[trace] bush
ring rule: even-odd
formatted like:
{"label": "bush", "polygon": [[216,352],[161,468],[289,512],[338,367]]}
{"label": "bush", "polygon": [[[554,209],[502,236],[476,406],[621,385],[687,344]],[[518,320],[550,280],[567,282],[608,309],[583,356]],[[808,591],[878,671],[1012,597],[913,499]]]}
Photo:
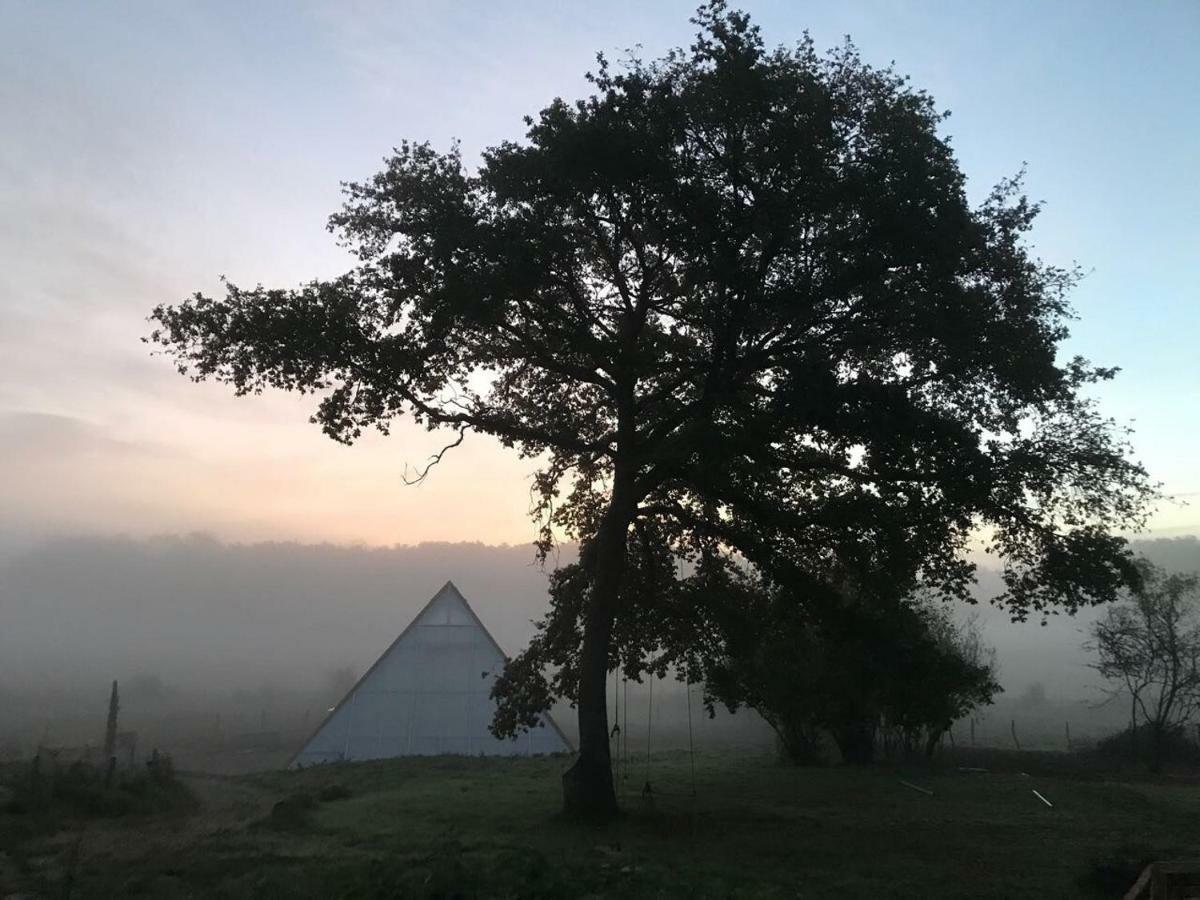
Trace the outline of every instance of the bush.
{"label": "bush", "polygon": [[311,795],[305,792],[298,792],[274,804],[270,813],[266,818],[257,823],[258,827],[281,831],[295,831],[302,830],[310,826],[310,814],[317,805],[317,800]]}
{"label": "bush", "polygon": [[[1143,726],[1135,730],[1128,727],[1099,741],[1092,752],[1107,759],[1139,763],[1152,766],[1156,763],[1152,734],[1148,727]],[[1184,726],[1174,726],[1165,730],[1161,740],[1161,750],[1157,762],[1168,765],[1200,766],[1200,746],[1188,737]]]}
{"label": "bush", "polygon": [[322,787],[317,796],[318,801],[325,803],[346,799],[351,796],[350,790],[343,785],[335,783]]}
{"label": "bush", "polygon": [[177,811],[189,811],[197,805],[194,797],[176,777],[169,756],[157,756],[155,765],[140,769],[116,769],[110,779],[107,769],[85,761],[76,761],[62,769],[48,759],[37,758],[32,763],[7,768],[3,784],[10,796],[5,809],[11,814],[43,816],[61,815],[106,818]]}

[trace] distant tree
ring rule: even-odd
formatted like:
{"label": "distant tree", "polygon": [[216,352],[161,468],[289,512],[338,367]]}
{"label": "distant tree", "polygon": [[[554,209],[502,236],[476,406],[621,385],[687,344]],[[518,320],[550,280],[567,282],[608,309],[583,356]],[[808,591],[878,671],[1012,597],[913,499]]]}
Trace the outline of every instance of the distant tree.
{"label": "distant tree", "polygon": [[755,708],[775,729],[788,756],[799,762],[815,756],[815,738],[822,729],[832,736],[846,762],[865,763],[873,760],[881,733],[888,730],[911,749],[922,748],[929,755],[952,723],[991,701],[1000,688],[995,679],[994,653],[985,646],[973,625],[955,622],[946,607],[918,596],[881,598],[846,590],[846,581],[841,581],[842,602],[808,605],[785,592],[768,591],[749,606],[744,622],[731,630],[729,616],[723,617],[724,640],[718,640],[719,654],[704,666],[707,689],[712,698],[732,708],[744,704]]}
{"label": "distant tree", "polygon": [[1018,705],[1024,707],[1037,709],[1045,706],[1047,702],[1047,697],[1045,686],[1040,682],[1034,682],[1027,689],[1017,700]]}
{"label": "distant tree", "polygon": [[104,754],[106,758],[114,757],[118,725],[118,717],[120,705],[119,700],[118,683],[115,679],[112,684],[108,708],[104,746]]}
{"label": "distant tree", "polygon": [[137,673],[127,684],[127,696],[131,696],[148,701],[159,701],[165,699],[169,692],[167,687],[158,674],[146,673]]}
{"label": "distant tree", "polygon": [[[574,103],[556,99],[528,124],[525,140],[492,146],[470,172],[457,146],[442,154],[426,144],[403,143],[373,180],[347,186],[347,205],[329,221],[360,263],[346,275],[288,290],[226,285],[223,299],[201,295],[154,311],[150,340],[172,353],[182,373],[229,382],[240,395],[275,388],[321,394],[314,419],[333,439],[348,442],[403,415],[454,434],[432,463],[474,431],[542,464],[534,480],[543,554],[559,533],[582,540],[581,575],[561,581],[573,600],[556,608],[579,618],[549,629],[582,636],[563,681],[578,707],[580,753],[562,781],[568,810],[601,817],[615,812],[605,689],[619,635],[643,619],[637,594],[626,590],[632,537],[641,526],[656,531],[676,556],[691,557],[715,541],[766,572],[779,560],[843,557],[863,573],[909,571],[948,595],[965,595],[972,568],[959,552],[982,525],[1006,563],[1003,601],[1016,615],[1110,599],[1131,572],[1124,543],[1114,532],[1139,521],[1150,487],[1113,429],[1084,396],[1085,388],[1114,374],[1080,359],[1058,362],[1075,274],[1037,262],[1022,243],[1038,211],[1009,180],[974,209],[932,99],[892,71],[868,67],[849,44],[822,58],[807,37],[793,48],[768,49],[748,17],[715,0],[699,10],[695,43],[651,63],[632,58],[619,72],[600,57],[591,96]],[[520,657],[496,687],[501,696],[548,701],[554,693],[542,674]],[[799,584],[816,575],[798,570],[773,574]],[[496,728],[529,719],[516,707]]]}
{"label": "distant tree", "polygon": [[1168,739],[1200,711],[1200,574],[1169,574],[1145,562],[1142,581],[1126,602],[1112,607],[1093,627],[1088,647],[1098,654],[1097,671],[1113,685],[1111,697],[1126,696],[1130,703],[1130,740],[1135,741],[1139,722],[1146,725],[1150,735],[1150,757],[1152,768],[1160,768]]}

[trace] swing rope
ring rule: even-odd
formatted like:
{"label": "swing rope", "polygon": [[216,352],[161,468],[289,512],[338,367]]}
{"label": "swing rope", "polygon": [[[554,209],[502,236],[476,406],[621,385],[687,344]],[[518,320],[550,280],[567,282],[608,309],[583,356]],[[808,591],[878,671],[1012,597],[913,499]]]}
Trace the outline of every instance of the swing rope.
{"label": "swing rope", "polygon": [[646,786],[649,787],[650,758],[651,750],[652,718],[653,696],[653,686],[655,678],[652,672],[649,679],[647,731],[646,766]]}
{"label": "swing rope", "polygon": [[614,687],[613,691],[614,699],[613,725],[610,735],[610,740],[615,738],[617,754],[617,765],[613,767],[614,790],[619,781],[621,732],[620,723],[620,710],[618,684],[620,665],[618,664],[614,669]]}
{"label": "swing rope", "polygon": [[622,753],[624,760],[623,778],[627,781],[629,776],[628,722],[628,678],[626,673],[622,680],[624,697],[623,698],[623,706],[625,713],[625,728],[622,733],[623,745]]}
{"label": "swing rope", "polygon": [[691,774],[691,793],[694,798],[696,794],[695,776],[694,738],[693,733],[690,672],[686,683],[687,697],[688,727],[689,743],[689,750]]}

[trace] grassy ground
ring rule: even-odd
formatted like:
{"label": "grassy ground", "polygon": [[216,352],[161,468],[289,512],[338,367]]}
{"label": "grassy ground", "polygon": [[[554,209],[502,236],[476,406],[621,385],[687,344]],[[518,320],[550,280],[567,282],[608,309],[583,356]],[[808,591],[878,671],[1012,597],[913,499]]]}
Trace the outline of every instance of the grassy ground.
{"label": "grassy ground", "polygon": [[[987,774],[925,769],[809,769],[782,767],[769,757],[697,755],[694,798],[689,757],[664,753],[648,766],[655,797],[652,809],[639,796],[648,772],[642,760],[622,783],[626,817],[598,831],[559,819],[558,779],[565,759],[411,759],[234,777],[192,775],[183,779],[199,801],[199,811],[54,823],[39,829],[11,814],[0,814],[0,896],[20,889],[44,897],[639,897],[836,897],[971,898],[1119,897],[1145,859],[1200,856],[1200,787],[1170,779],[1108,780],[1096,771],[1055,770],[1030,754],[1025,776],[1017,770],[1023,758],[1010,754]],[[933,792],[931,796],[901,785],[901,778]],[[1031,793],[1036,788],[1055,804],[1048,808]]]}

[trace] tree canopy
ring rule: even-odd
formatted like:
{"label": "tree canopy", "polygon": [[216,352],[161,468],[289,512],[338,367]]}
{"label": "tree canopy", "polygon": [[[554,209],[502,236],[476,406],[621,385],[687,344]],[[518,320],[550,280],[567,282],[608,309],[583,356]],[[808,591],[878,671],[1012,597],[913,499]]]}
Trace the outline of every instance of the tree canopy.
{"label": "tree canopy", "polygon": [[872,68],[848,45],[822,56],[807,37],[794,46],[769,49],[748,17],[715,0],[698,11],[695,43],[655,61],[598,62],[590,95],[573,103],[557,99],[528,121],[525,137],[489,148],[469,167],[460,149],[403,142],[373,179],[346,185],[347,202],[329,224],[359,261],[345,276],[289,289],[237,286],[154,310],[152,336],[192,378],[225,380],[240,394],[276,388],[320,394],[314,419],[332,438],[348,442],[405,414],[431,428],[489,435],[540,464],[535,480],[542,550],[561,534],[585,540],[579,673],[580,759],[564,781],[569,806],[601,812],[613,810],[604,693],[614,624],[637,620],[637,598],[624,588],[629,535],[649,528],[677,555],[719,545],[780,580],[810,581],[834,558],[863,574],[905,572],[947,595],[965,595],[972,568],[960,551],[980,532],[1005,562],[1005,603],[1017,614],[1109,599],[1134,572],[1116,529],[1137,524],[1151,488],[1116,431],[1087,398],[1086,388],[1114,371],[1059,357],[1071,313],[1066,296],[1077,274],[1035,260],[1024,241],[1038,211],[1011,179],[973,207],[933,99],[890,69]]}

